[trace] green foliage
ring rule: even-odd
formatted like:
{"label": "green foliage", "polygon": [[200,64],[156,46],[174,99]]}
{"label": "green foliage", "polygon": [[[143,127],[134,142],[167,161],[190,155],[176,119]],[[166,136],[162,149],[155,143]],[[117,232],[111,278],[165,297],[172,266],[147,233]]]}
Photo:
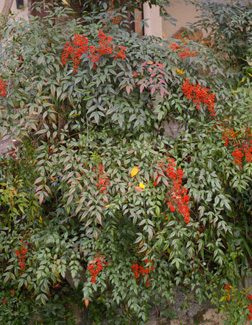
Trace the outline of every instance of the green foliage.
{"label": "green foliage", "polygon": [[[33,297],[23,290],[19,290],[18,288],[4,284],[1,280],[0,286],[1,290],[0,295],[0,321],[4,324],[10,325],[15,324],[25,324],[31,322],[37,324],[41,322],[48,324],[74,324],[74,319],[71,311],[69,311],[70,303],[73,297],[67,297],[66,292],[63,293],[56,289],[50,302],[48,302],[44,305],[38,304]],[[65,289],[69,291],[66,285]],[[71,294],[71,292],[67,292]]]}
{"label": "green foliage", "polygon": [[[240,168],[234,161],[233,150],[238,141],[245,142],[251,126],[251,92],[249,81],[239,85],[241,74],[228,67],[226,59],[210,48],[191,42],[185,43],[177,41],[178,50],[174,50],[169,42],[152,37],[142,37],[128,31],[125,12],[109,11],[105,5],[99,12],[79,20],[64,20],[70,12],[57,7],[45,19],[31,18],[30,22],[23,21],[7,23],[0,46],[0,60],[3,79],[6,83],[7,96],[1,98],[1,138],[19,138],[21,143],[14,156],[1,157],[0,186],[0,217],[0,258],[3,287],[13,286],[27,297],[33,296],[38,305],[44,304],[42,317],[49,319],[53,314],[66,315],[68,309],[53,302],[64,296],[62,292],[55,292],[55,288],[70,273],[77,291],[81,292],[82,306],[89,300],[90,320],[99,323],[98,307],[103,309],[103,318],[114,323],[147,322],[150,303],[158,307],[174,302],[175,286],[182,285],[187,292],[194,290],[199,302],[210,300],[219,306],[224,282],[238,288],[239,280],[250,274],[251,243],[251,164],[244,159]],[[191,84],[198,84],[215,94],[215,120],[211,115],[204,101],[197,110],[192,97],[187,98],[181,87],[188,78]],[[165,124],[176,121],[183,131],[175,140],[165,136]],[[74,37],[77,33],[80,40],[88,39],[89,52],[83,49],[76,63],[76,46]],[[226,147],[223,138],[224,130],[234,130],[235,136]],[[240,319],[247,319],[245,297],[238,312]],[[183,209],[190,208],[190,222],[185,224],[184,212],[177,207],[183,203]],[[112,39],[105,43],[100,40],[101,31]],[[63,50],[68,51],[68,61],[62,64]],[[116,55],[123,45],[126,57]],[[188,206],[184,203],[188,191],[190,199]],[[134,270],[133,265],[138,265],[138,275]],[[1,308],[15,309],[10,304]],[[99,59],[92,61],[94,52]],[[120,16],[118,25],[112,23]],[[179,55],[184,52],[192,54],[187,56]],[[110,45],[111,51],[103,51]],[[27,317],[25,308],[23,318]]]}
{"label": "green foliage", "polygon": [[224,324],[244,324],[244,313],[250,315],[248,305],[250,308],[250,298],[248,298],[249,289],[247,290],[241,291],[234,287],[225,285],[225,287],[222,291],[223,296],[219,299],[222,304],[221,311],[227,314],[227,311],[229,316],[230,317],[226,317],[223,321]]}
{"label": "green foliage", "polygon": [[193,26],[199,29],[204,29],[209,35],[209,41],[215,49],[225,55],[228,64],[232,64],[236,67],[242,66],[242,67],[247,65],[247,58],[251,49],[251,41],[252,37],[251,30],[251,22],[252,6],[251,1],[241,0],[236,1],[203,1],[205,2],[197,1],[191,1],[199,10],[199,20]]}

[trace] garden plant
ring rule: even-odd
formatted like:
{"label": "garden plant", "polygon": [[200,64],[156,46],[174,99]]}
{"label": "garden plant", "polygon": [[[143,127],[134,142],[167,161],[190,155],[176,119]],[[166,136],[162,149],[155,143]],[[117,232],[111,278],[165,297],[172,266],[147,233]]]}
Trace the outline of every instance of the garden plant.
{"label": "garden plant", "polygon": [[[252,159],[251,106],[252,98],[249,65],[240,64],[239,52],[232,52],[232,65],[229,57],[220,53],[232,51],[227,47],[221,49],[191,42],[144,37],[129,31],[126,8],[114,9],[105,5],[84,13],[82,18],[69,19],[72,10],[48,5],[47,16],[43,18],[31,17],[30,22],[9,20],[1,31],[0,52],[1,77],[0,86],[0,139],[17,139],[19,146],[9,154],[0,157],[0,288],[0,322],[4,324],[24,324],[38,313],[45,324],[74,324],[70,305],[77,300],[90,324],[100,324],[104,318],[113,324],[143,324],[148,320],[150,307],[154,305],[167,318],[171,317],[176,287],[180,285],[187,294],[194,292],[199,303],[210,301],[221,310],[228,311],[229,324],[244,324],[251,316],[251,305],[248,291],[239,289],[251,272],[251,232],[252,190],[251,185]],[[167,137],[165,129],[170,122],[177,123],[180,131],[177,137]],[[234,43],[232,48],[241,51],[244,44]],[[247,48],[246,61],[252,56]],[[72,288],[68,285],[70,273]]]}

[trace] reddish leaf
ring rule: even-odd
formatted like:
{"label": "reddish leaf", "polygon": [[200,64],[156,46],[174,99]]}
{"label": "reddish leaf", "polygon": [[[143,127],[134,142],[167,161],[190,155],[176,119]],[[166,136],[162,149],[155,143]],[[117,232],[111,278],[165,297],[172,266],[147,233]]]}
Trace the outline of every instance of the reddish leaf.
{"label": "reddish leaf", "polygon": [[43,180],[43,177],[40,177],[36,179],[34,183],[34,184],[39,183]]}
{"label": "reddish leaf", "polygon": [[39,198],[39,202],[41,205],[44,199],[44,194],[42,193],[40,193]]}
{"label": "reddish leaf", "polygon": [[145,84],[141,84],[140,89],[140,93],[142,93],[145,87]]}
{"label": "reddish leaf", "polygon": [[128,95],[129,95],[132,87],[129,85],[126,87],[126,91]]}
{"label": "reddish leaf", "polygon": [[142,192],[143,190],[144,189],[139,186],[136,186],[134,187],[137,191]]}

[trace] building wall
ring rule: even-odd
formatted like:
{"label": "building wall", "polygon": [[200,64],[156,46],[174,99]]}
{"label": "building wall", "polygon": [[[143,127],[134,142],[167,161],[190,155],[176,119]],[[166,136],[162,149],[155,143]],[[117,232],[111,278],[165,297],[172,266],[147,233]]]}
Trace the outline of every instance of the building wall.
{"label": "building wall", "polygon": [[148,26],[145,26],[144,29],[144,34],[147,35],[151,35],[159,37],[162,37],[162,30],[163,28],[162,23],[162,19],[160,16],[160,10],[159,6],[154,5],[150,8],[148,4],[146,2],[143,6],[143,15],[144,19],[148,19],[147,22]]}
{"label": "building wall", "polygon": [[145,35],[153,35],[159,37],[165,38],[172,37],[183,27],[188,27],[188,22],[192,23],[193,22],[197,21],[197,16],[198,14],[194,5],[186,3],[186,0],[170,0],[170,4],[167,8],[167,12],[174,18],[177,19],[176,25],[172,25],[169,20],[165,20],[160,16],[159,11],[159,7],[153,5],[151,9],[148,4],[144,4],[143,10],[144,14],[144,18],[149,20],[147,22],[149,26],[145,28]]}
{"label": "building wall", "polygon": [[182,0],[171,0],[170,3],[171,3],[169,7],[167,7],[167,11],[173,18],[177,19],[176,24],[176,26],[172,25],[169,21],[162,19],[162,37],[166,38],[168,37],[172,37],[177,31],[183,27],[188,27],[188,22],[192,23],[196,21],[197,21],[197,15],[199,15],[196,10],[195,6],[191,4],[186,3],[186,1]]}
{"label": "building wall", "polygon": [[[28,16],[28,0],[24,0],[24,8],[22,9],[17,9],[16,2],[16,0],[14,0],[12,5],[11,10],[13,13],[17,13],[17,18],[22,18],[20,17],[27,18]],[[4,4],[4,0],[0,0],[0,12],[1,14]]]}

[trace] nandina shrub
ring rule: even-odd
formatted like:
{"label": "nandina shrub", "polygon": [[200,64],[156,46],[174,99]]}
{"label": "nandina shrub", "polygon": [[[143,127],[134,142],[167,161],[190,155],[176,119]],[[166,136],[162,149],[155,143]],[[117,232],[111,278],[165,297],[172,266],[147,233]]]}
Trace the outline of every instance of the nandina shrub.
{"label": "nandina shrub", "polygon": [[[6,221],[1,236],[3,249],[1,269],[5,283],[12,283],[29,292],[44,304],[55,287],[70,270],[74,284],[82,288],[83,306],[90,308],[102,299],[106,308],[106,315],[123,320],[146,321],[151,300],[158,306],[174,301],[174,285],[183,285],[186,290],[195,290],[199,302],[208,299],[217,302],[219,293],[216,289],[233,280],[234,272],[237,279],[248,271],[247,257],[251,254],[246,241],[249,237],[250,226],[248,205],[250,184],[248,175],[251,165],[237,165],[232,157],[234,137],[226,147],[224,129],[238,131],[237,138],[244,142],[242,124],[251,120],[247,106],[252,101],[245,90],[233,94],[230,86],[236,86],[237,77],[212,50],[193,43],[169,42],[128,33],[123,16],[117,27],[113,22],[113,10],[100,12],[83,18],[84,25],[77,21],[54,23],[50,16],[44,21],[32,17],[30,24],[24,21],[9,26],[5,31],[5,42],[1,43],[1,60],[4,96],[0,97],[2,119],[1,137],[30,137],[30,145],[25,145],[17,159],[24,159],[32,169],[12,167],[3,162],[4,178],[9,175],[22,181],[24,192],[32,191],[40,203],[30,224],[26,218],[27,210],[21,211],[15,216],[10,208],[10,225]],[[183,125],[185,130],[175,142],[164,137],[164,123],[174,120]],[[64,17],[65,12],[57,8],[57,15]],[[115,314],[119,307],[122,311],[121,318]],[[235,96],[240,99],[240,106],[236,105]],[[227,115],[232,122],[226,124]],[[27,244],[23,249],[20,240]]]}

